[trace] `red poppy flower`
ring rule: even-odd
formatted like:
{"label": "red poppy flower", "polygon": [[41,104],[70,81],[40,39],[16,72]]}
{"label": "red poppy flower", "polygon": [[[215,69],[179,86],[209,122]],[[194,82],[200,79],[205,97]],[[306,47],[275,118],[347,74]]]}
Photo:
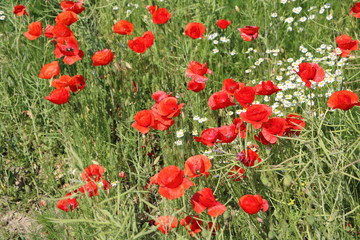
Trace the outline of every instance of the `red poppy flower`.
{"label": "red poppy flower", "polygon": [[79,188],[79,190],[81,193],[88,194],[89,197],[98,196],[98,188],[97,184],[91,181],[88,182]]}
{"label": "red poppy flower", "polygon": [[238,132],[238,136],[241,138],[246,138],[246,126],[244,122],[244,121],[239,118],[235,118],[233,121],[233,125],[234,123],[236,127]]}
{"label": "red poppy flower", "polygon": [[61,7],[63,11],[71,11],[77,14],[79,14],[83,11],[86,9],[81,5],[83,5],[83,1],[76,2],[76,3],[72,1],[62,1],[60,4]]}
{"label": "red poppy flower", "polygon": [[310,88],[312,84],[310,81],[311,80],[315,82],[320,82],[324,80],[325,78],[325,73],[322,67],[321,67],[316,63],[312,63],[304,62],[299,65],[299,71],[297,72],[294,70],[301,78],[304,83],[305,81],[305,85]]}
{"label": "red poppy flower", "polygon": [[146,7],[150,13],[151,14],[153,14],[156,10],[158,7],[154,5],[150,5]]}
{"label": "red poppy flower", "polygon": [[236,159],[244,164],[245,166],[250,167],[254,166],[256,164],[260,163],[262,160],[255,151],[250,150],[252,149],[247,149],[245,150],[244,150],[240,153],[237,154]]}
{"label": "red poppy flower", "polygon": [[196,213],[200,213],[207,209],[208,209],[208,214],[213,217],[216,217],[223,214],[226,210],[226,208],[223,204],[216,200],[214,196],[211,188],[205,188],[200,191],[199,191],[192,196],[191,201],[190,199],[193,208]]}
{"label": "red poppy flower", "polygon": [[259,132],[258,135],[254,135],[254,139],[259,142],[265,145],[267,145],[271,143],[267,141],[263,135],[262,132]]}
{"label": "red poppy flower", "polygon": [[111,183],[104,179],[102,179],[101,182],[102,185],[104,190],[108,190],[112,188],[112,187]]}
{"label": "red poppy flower", "polygon": [[232,22],[224,19],[221,19],[216,22],[216,23],[218,26],[219,27],[222,29],[226,29]]}
{"label": "red poppy flower", "polygon": [[161,216],[157,218],[154,224],[157,226],[158,226],[158,230],[165,234],[168,234],[170,230],[177,227],[178,223],[178,221],[176,217],[172,216]]}
{"label": "red poppy flower", "polygon": [[186,74],[187,76],[193,78],[191,79],[199,83],[204,83],[209,79],[203,75],[208,74],[213,74],[213,72],[208,68],[206,63],[202,64],[195,61],[191,61],[189,64],[187,69],[186,70]]}
{"label": "red poppy flower", "polygon": [[341,57],[349,57],[352,50],[353,51],[358,50],[359,40],[352,40],[351,36],[347,35],[343,35],[336,37],[336,42],[339,49],[340,47],[341,53],[342,51]]}
{"label": "red poppy flower", "polygon": [[13,13],[18,16],[29,15],[26,10],[26,7],[23,5],[18,5],[14,6],[14,8]]}
{"label": "red poppy flower", "polygon": [[76,75],[72,77],[67,75],[63,75],[58,79],[54,79],[52,82],[52,86],[56,88],[70,87],[71,91],[75,93],[76,92],[82,90],[85,86],[86,85],[84,77],[81,75]]}
{"label": "red poppy flower", "polygon": [[168,97],[161,100],[161,101],[153,106],[153,109],[160,115],[167,118],[171,118],[176,117],[180,114],[181,110],[181,109],[184,105],[184,103],[180,104],[178,104],[178,100],[174,97]]}
{"label": "red poppy flower", "polygon": [[42,23],[40,22],[34,22],[28,25],[28,30],[30,31],[25,32],[24,35],[27,39],[32,40],[34,40],[41,36],[42,32]]}
{"label": "red poppy flower", "polygon": [[185,161],[184,174],[190,178],[194,178],[203,175],[209,176],[209,172],[208,171],[211,167],[212,165],[209,158],[207,156],[201,155],[196,155],[189,158]]}
{"label": "red poppy flower", "polygon": [[171,18],[172,14],[171,12],[170,14],[166,8],[157,8],[152,14],[152,21],[156,24],[165,24]]}
{"label": "red poppy flower", "polygon": [[213,146],[216,142],[219,136],[219,132],[218,128],[210,128],[203,131],[202,132],[200,136],[201,137],[194,137],[194,139],[198,142],[200,142],[204,144],[205,145],[209,146]]}
{"label": "red poppy flower", "polygon": [[286,119],[287,123],[287,125],[286,134],[290,134],[295,133],[293,134],[299,135],[300,133],[299,129],[300,130],[302,130],[306,125],[305,121],[303,120],[304,118],[298,115],[293,114],[289,114]]}
{"label": "red poppy flower", "polygon": [[154,42],[155,38],[153,33],[150,31],[146,31],[142,36],[142,37],[144,40],[146,48],[148,48],[152,46]]}
{"label": "red poppy flower", "polygon": [[46,29],[45,27],[44,35],[48,38],[53,38],[54,36],[53,32],[54,26],[47,24]]}
{"label": "red poppy flower", "polygon": [[162,91],[157,91],[153,93],[152,96],[152,97],[156,102],[157,103],[161,102],[162,100],[168,97],[171,97],[172,95],[172,93],[167,94],[166,92]]}
{"label": "red poppy flower", "polygon": [[248,108],[252,103],[255,99],[255,88],[253,87],[247,86],[235,91],[234,96],[235,98],[240,104],[243,108]]}
{"label": "red poppy flower", "polygon": [[225,91],[221,91],[213,93],[208,100],[208,106],[213,110],[221,109],[222,108],[227,108],[225,107],[236,105],[233,101],[233,99],[231,95],[230,95]]}
{"label": "red poppy flower", "polygon": [[121,20],[114,24],[113,28],[113,32],[116,33],[123,35],[132,35],[132,33],[134,29],[134,25],[132,23],[125,20]]}
{"label": "red poppy flower", "polygon": [[135,121],[131,126],[135,128],[140,132],[143,134],[144,134],[150,131],[150,130],[149,126],[153,125],[155,120],[154,115],[152,110],[141,110],[143,111],[139,111],[136,115],[135,113],[134,119]]}
{"label": "red poppy flower", "polygon": [[58,38],[57,41],[56,47],[54,50],[55,57],[58,58],[65,56],[63,60],[65,64],[71,65],[75,63],[76,61],[81,60],[84,54],[82,50],[79,50],[78,43],[76,39],[72,37],[68,37],[64,38]]}
{"label": "red poppy flower", "polygon": [[262,131],[261,131],[264,138],[270,143],[275,144],[277,141],[277,136],[282,136],[284,133],[287,127],[287,123],[286,119],[279,117],[275,117],[270,119],[268,119],[270,120],[262,124]]}
{"label": "red poppy flower", "polygon": [[173,119],[165,117],[160,115],[155,111],[153,111],[154,117],[155,115],[155,120],[153,125],[150,125],[150,127],[152,127],[154,129],[163,131],[169,129],[175,123]]}
{"label": "red poppy flower", "polygon": [[194,80],[192,80],[189,82],[188,83],[187,87],[188,86],[187,90],[190,90],[194,92],[199,92],[203,90],[206,86],[206,84],[204,83],[199,83]]}
{"label": "red poppy flower", "polygon": [[185,28],[185,34],[190,37],[194,39],[200,38],[204,38],[202,37],[206,30],[205,26],[201,23],[196,22],[192,22],[188,24],[187,24]]}
{"label": "red poppy flower", "polygon": [[333,93],[328,100],[327,104],[330,108],[335,109],[341,109],[346,111],[350,109],[355,106],[360,106],[359,97],[354,93],[350,91],[346,90],[341,90],[343,91],[338,91]]}
{"label": "red poppy flower", "polygon": [[349,14],[354,16],[356,18],[360,18],[360,2],[356,3],[355,3],[353,7],[351,9],[349,13]]}
{"label": "red poppy flower", "polygon": [[202,231],[201,227],[202,225],[202,221],[201,221],[199,216],[197,215],[190,215],[181,220],[180,223],[183,227],[184,226],[191,236],[193,237],[198,233]]}
{"label": "red poppy flower", "polygon": [[261,209],[264,213],[265,212],[268,210],[269,206],[268,201],[264,199],[259,195],[243,195],[238,201],[239,206],[247,213],[250,214],[254,214],[260,211]]}
{"label": "red poppy flower", "polygon": [[245,169],[242,168],[238,166],[235,166],[231,168],[228,173],[228,178],[233,180],[234,181],[239,181],[245,178],[248,178],[243,174],[245,173]]}
{"label": "red poppy flower", "polygon": [[195,184],[188,179],[189,178],[184,178],[184,171],[178,168],[177,166],[172,165],[162,169],[160,172],[155,175],[150,179],[150,183],[159,185],[159,194],[168,199],[174,199],[182,197],[184,195],[184,191],[194,185]]}
{"label": "red poppy flower", "polygon": [[276,92],[281,91],[273,82],[269,80],[270,81],[263,81],[255,87],[256,93],[256,95],[271,95]]}
{"label": "red poppy flower", "polygon": [[146,43],[144,38],[140,37],[136,37],[133,39],[128,41],[128,45],[130,49],[138,53],[144,53],[147,49]]}
{"label": "red poppy flower", "polygon": [[272,113],[272,108],[264,104],[253,104],[255,105],[251,105],[246,111],[241,113],[240,116],[244,122],[251,123],[255,129],[256,129],[260,128],[263,122],[267,122]]}
{"label": "red poppy flower", "polygon": [[92,57],[92,61],[93,61],[92,65],[94,66],[98,66],[107,65],[114,59],[114,53],[109,49],[102,49],[104,50],[97,51]]}
{"label": "red poppy flower", "polygon": [[76,13],[72,11],[66,11],[59,13],[55,19],[56,23],[56,24],[60,24],[60,23],[64,24],[68,26],[72,24],[78,20],[78,17]]}
{"label": "red poppy flower", "polygon": [[46,79],[50,79],[60,74],[60,69],[59,65],[57,61],[54,61],[50,63],[43,66],[38,76],[41,78]]}
{"label": "red poppy flower", "polygon": [[47,25],[44,35],[49,38],[61,38],[70,37],[75,38],[74,33],[70,30],[71,29],[64,24],[60,23],[58,24],[54,25],[56,26]]}
{"label": "red poppy flower", "polygon": [[233,95],[234,95],[235,91],[239,89],[244,87],[244,84],[240,82],[237,82],[230,78],[231,79],[225,79],[223,82],[222,90],[227,92],[228,94]]}
{"label": "red poppy flower", "polygon": [[58,201],[57,208],[62,210],[66,212],[74,210],[78,205],[77,199],[75,198],[68,198],[64,199],[61,199]]}
{"label": "red poppy flower", "polygon": [[243,28],[239,28],[238,30],[240,31],[242,39],[246,41],[250,41],[255,40],[258,38],[258,32],[260,28],[261,27],[253,26],[246,26]]}
{"label": "red poppy flower", "polygon": [[105,170],[105,168],[97,164],[95,164],[88,166],[81,174],[81,178],[85,181],[95,181],[95,182],[99,181],[102,177]]}
{"label": "red poppy flower", "polygon": [[70,97],[70,88],[68,87],[64,87],[66,88],[59,88],[52,91],[49,96],[46,96],[45,99],[50,101],[51,102],[59,105],[64,104],[68,102]]}
{"label": "red poppy flower", "polygon": [[238,135],[238,130],[235,124],[232,124],[228,126],[226,125],[224,125],[218,128],[218,139],[220,143],[229,143],[235,140]]}

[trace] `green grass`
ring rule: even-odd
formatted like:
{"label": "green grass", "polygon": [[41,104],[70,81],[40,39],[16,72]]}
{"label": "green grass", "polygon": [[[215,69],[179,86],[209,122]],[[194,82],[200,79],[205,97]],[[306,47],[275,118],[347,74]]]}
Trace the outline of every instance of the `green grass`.
{"label": "green grass", "polygon": [[[184,197],[174,200],[167,200],[159,195],[155,185],[148,189],[144,187],[150,178],[165,166],[176,165],[183,169],[184,161],[192,155],[200,154],[209,149],[192,139],[191,131],[229,124],[237,114],[226,116],[228,109],[234,112],[240,107],[236,106],[223,110],[211,111],[206,102],[212,93],[221,90],[222,80],[231,77],[252,86],[252,81],[271,80],[279,84],[288,78],[276,63],[280,59],[287,67],[286,58],[297,58],[306,55],[298,50],[302,44],[317,56],[315,49],[322,44],[336,46],[335,37],[343,33],[359,39],[359,20],[347,14],[354,1],[329,1],[332,7],[320,15],[317,10],[328,1],[320,0],[296,1],[281,5],[279,1],[265,0],[230,1],[220,0],[155,2],[159,6],[168,8],[173,14],[171,21],[163,25],[153,24],[145,7],[153,1],[130,1],[138,4],[139,8],[127,7],[128,2],[111,0],[85,1],[86,10],[79,15],[79,21],[70,26],[86,56],[82,60],[69,67],[60,60],[61,74],[86,76],[87,84],[84,90],[72,97],[68,104],[57,106],[44,99],[52,90],[50,81],[38,78],[39,71],[44,64],[54,61],[53,43],[43,36],[31,42],[23,36],[29,22],[38,21],[53,25],[55,16],[61,11],[57,1],[22,1],[30,13],[29,17],[18,17],[12,14],[12,8],[21,1],[4,0],[0,4],[0,10],[5,12],[6,19],[0,22],[0,93],[2,97],[0,107],[0,217],[11,211],[19,212],[36,220],[29,231],[10,231],[6,222],[1,222],[0,239],[190,239],[182,225],[166,236],[147,222],[161,215],[173,215],[180,219],[194,212],[189,201],[192,195],[204,187],[211,187],[218,200],[227,206],[226,214],[213,219],[203,212],[200,217],[204,222],[215,221],[222,226],[214,238],[209,231],[203,230],[195,239],[357,239],[360,231],[360,126],[359,106],[347,111],[329,111],[326,97],[315,97],[313,106],[304,103],[291,108],[279,107],[284,114],[299,113],[306,119],[307,125],[298,138],[283,138],[273,147],[260,146],[259,155],[264,161],[256,168],[247,168],[248,178],[236,183],[226,178],[227,168],[236,164],[233,155],[245,149],[247,141],[257,142],[252,138],[254,131],[249,126],[248,139],[239,139],[233,144],[222,146],[225,153],[213,153],[213,167],[209,178],[194,179],[196,186],[186,191]],[[158,89],[179,95],[179,102],[185,104],[181,115],[175,119],[176,124],[164,132],[154,130],[143,136],[131,127],[134,114],[153,105],[151,94]],[[78,199],[80,208],[68,213],[56,209],[57,201],[67,193],[83,184],[79,174],[94,160],[106,168],[106,178],[110,181],[121,181],[116,187],[107,192],[100,190],[99,196],[91,198],[82,197]],[[353,52],[354,57],[344,67],[328,66],[320,62],[325,69],[342,69],[344,80],[326,84],[322,89],[304,89],[304,94],[324,94],[330,89],[336,91],[347,87],[359,95],[360,85],[358,52]],[[191,60],[204,63],[214,72],[203,91],[196,93],[186,90],[185,70]],[[209,39],[193,40],[183,34],[184,25],[193,21],[203,22],[207,28],[207,34],[218,33],[229,38],[231,42],[215,45]],[[259,194],[270,202],[269,212],[249,215],[240,209],[236,201],[245,194]],[[148,30],[154,32],[155,44],[143,54],[137,54],[127,47],[127,41]],[[110,47],[115,54],[115,59],[109,66],[91,67],[91,57],[95,51]],[[289,17],[310,16],[307,10],[312,6],[318,6],[313,12],[317,18],[293,26],[293,31],[287,31],[287,25],[277,20],[280,16]],[[135,24],[133,36],[122,36],[112,33],[113,20],[125,19]],[[236,29],[247,25],[261,26],[258,40],[251,42],[242,41]],[[228,29],[221,32],[214,22],[222,17],[234,22]],[[174,145],[178,129],[186,129],[182,146]],[[260,56],[266,60],[249,73],[245,73]],[[201,124],[192,120],[195,114],[209,119]],[[267,49],[281,49],[277,57],[265,53]],[[292,13],[292,8],[300,6],[304,9],[299,15]],[[246,54],[247,48],[257,48],[257,53]],[[118,175],[120,171],[126,172],[127,178],[121,179]],[[134,93],[132,80],[138,85],[138,91]],[[40,199],[47,202],[45,208],[39,205]],[[325,17],[331,13],[334,19],[328,21]],[[273,12],[279,13],[277,19],[270,16]],[[277,75],[285,77],[280,81],[274,80]],[[218,48],[221,52],[213,54],[213,48]],[[232,50],[236,50],[236,56],[228,55]],[[298,89],[285,91],[291,95]],[[126,9],[134,10],[127,17]],[[303,32],[297,32],[298,27],[303,27]],[[275,95],[268,104],[274,103]]]}

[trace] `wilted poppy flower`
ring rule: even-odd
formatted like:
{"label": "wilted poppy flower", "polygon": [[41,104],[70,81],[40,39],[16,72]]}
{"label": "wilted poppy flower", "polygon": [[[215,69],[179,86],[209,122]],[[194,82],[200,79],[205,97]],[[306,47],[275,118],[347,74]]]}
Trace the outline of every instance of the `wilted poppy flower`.
{"label": "wilted poppy flower", "polygon": [[193,78],[191,79],[199,83],[204,83],[209,79],[203,75],[208,74],[213,74],[213,72],[208,68],[206,63],[202,64],[195,61],[191,61],[189,64],[187,69],[186,70],[186,74],[187,76]]}
{"label": "wilted poppy flower", "polygon": [[346,90],[341,90],[343,91],[338,91],[333,93],[328,100],[327,104],[330,108],[335,109],[341,109],[346,111],[350,109],[355,106],[360,106],[359,97],[353,92]]}
{"label": "wilted poppy flower", "polygon": [[236,105],[233,101],[233,97],[230,95],[225,91],[221,91],[213,93],[208,100],[208,106],[213,110],[221,109],[230,106]]}
{"label": "wilted poppy flower", "polygon": [[228,126],[226,125],[224,125],[218,128],[218,139],[220,143],[229,143],[235,140],[238,135],[238,130],[235,124],[232,124]]}
{"label": "wilted poppy flower", "polygon": [[152,46],[154,42],[155,38],[153,33],[150,31],[146,31],[142,36],[142,37],[144,40],[146,48],[148,48]]}
{"label": "wilted poppy flower", "polygon": [[26,10],[26,7],[23,5],[16,5],[15,7],[14,5],[13,13],[18,16],[29,15]]}
{"label": "wilted poppy flower", "polygon": [[135,128],[140,132],[144,134],[150,131],[150,130],[149,126],[153,125],[155,119],[152,110],[141,110],[143,111],[139,111],[136,115],[135,113],[134,119],[135,121],[131,126]]}
{"label": "wilted poppy flower", "polygon": [[98,196],[98,188],[97,184],[91,181],[88,182],[79,188],[79,190],[81,193],[88,194],[89,197]]}
{"label": "wilted poppy flower", "polygon": [[279,117],[275,117],[270,119],[268,119],[270,120],[262,124],[262,131],[261,131],[264,138],[270,143],[275,144],[277,141],[277,136],[282,136],[284,133],[287,127],[287,123],[286,119]]}
{"label": "wilted poppy flower", "polygon": [[97,164],[95,164],[88,166],[81,174],[81,178],[86,181],[95,181],[95,182],[99,181],[102,177],[105,170],[105,168]]}
{"label": "wilted poppy flower", "polygon": [[77,199],[75,198],[68,198],[64,199],[61,199],[58,201],[57,208],[67,212],[70,211],[74,210],[78,205]]}
{"label": "wilted poppy flower", "polygon": [[64,24],[68,26],[72,24],[78,20],[78,17],[76,13],[72,11],[64,11],[57,15],[56,19],[55,17],[56,24],[60,24],[60,23]]}
{"label": "wilted poppy flower", "polygon": [[273,82],[269,80],[270,81],[263,81],[255,87],[256,93],[256,95],[271,95],[276,92],[281,91]]}
{"label": "wilted poppy flower", "polygon": [[236,159],[237,160],[243,163],[245,166],[250,167],[254,166],[256,164],[261,162],[262,160],[255,151],[252,151],[251,149],[248,149],[244,150],[240,153],[237,154]]}
{"label": "wilted poppy flower", "polygon": [[198,142],[200,142],[204,144],[205,145],[209,146],[213,146],[216,142],[219,136],[219,132],[218,128],[211,128],[204,130],[200,135],[200,137],[194,137],[194,139]]}
{"label": "wilted poppy flower", "polygon": [[239,89],[244,87],[244,84],[239,82],[237,82],[230,78],[231,79],[225,79],[223,82],[222,90],[225,91],[231,95],[234,95],[235,91]]}
{"label": "wilted poppy flower", "polygon": [[190,37],[194,39],[201,38],[205,32],[206,28],[205,27],[202,23],[194,22],[190,22],[192,23],[187,24],[185,28],[185,34]]}
{"label": "wilted poppy flower", "polygon": [[172,95],[172,93],[167,94],[166,92],[162,91],[157,91],[153,93],[152,96],[152,97],[156,102],[157,103],[161,102],[162,100],[168,97],[171,97]]}
{"label": "wilted poppy flower", "polygon": [[243,108],[248,108],[252,103],[255,99],[255,88],[253,87],[248,86],[239,89],[235,91],[234,96],[235,98]]}
{"label": "wilted poppy flower", "polygon": [[134,25],[130,22],[125,20],[121,20],[114,24],[113,28],[113,32],[116,33],[123,35],[132,35],[133,29],[134,31]]}
{"label": "wilted poppy flower", "polygon": [[166,8],[159,8],[154,11],[153,10],[152,17],[152,21],[156,24],[165,24],[171,18],[172,14],[171,12],[170,14]]}
{"label": "wilted poppy flower", "polygon": [[260,128],[263,122],[267,122],[272,113],[272,108],[267,105],[263,104],[254,104],[247,108],[246,112],[242,112],[240,115],[241,119],[246,122],[249,123],[251,123],[255,129],[256,129]]}
{"label": "wilted poppy flower", "polygon": [[246,126],[244,122],[244,121],[239,118],[235,118],[233,121],[233,125],[234,123],[238,131],[238,136],[241,138],[246,138]]}
{"label": "wilted poppy flower", "polygon": [[201,226],[202,226],[202,222],[200,219],[198,215],[190,215],[181,220],[180,223],[183,227],[184,226],[191,236],[195,236],[198,233],[202,231]]}
{"label": "wilted poppy flower", "polygon": [[41,36],[42,32],[42,23],[40,22],[34,22],[28,25],[28,30],[30,31],[25,32],[24,35],[27,39],[32,40],[34,40]]}
{"label": "wilted poppy flower", "polygon": [[302,116],[293,114],[289,114],[286,118],[287,124],[286,134],[291,134],[293,133],[299,136],[300,132],[299,130],[303,129],[306,125],[305,121],[302,119],[304,119]]}
{"label": "wilted poppy flower", "polygon": [[72,77],[67,75],[63,75],[58,79],[54,79],[51,84],[52,84],[53,87],[57,88],[70,87],[71,91],[75,93],[76,92],[82,90],[85,86],[85,80],[83,76],[81,75],[76,75]]}
{"label": "wilted poppy flower", "polygon": [[97,51],[92,57],[92,61],[93,61],[92,65],[94,66],[98,66],[107,65],[114,59],[114,53],[109,49],[102,49],[104,50]]}
{"label": "wilted poppy flower", "polygon": [[155,175],[150,179],[150,183],[159,185],[159,194],[168,199],[174,199],[182,197],[184,195],[184,191],[194,185],[194,183],[189,180],[190,179],[184,177],[184,171],[178,168],[177,166],[172,165],[162,169],[160,172]]}
{"label": "wilted poppy flower", "polygon": [[203,155],[196,155],[189,158],[185,161],[184,174],[190,178],[198,177],[202,175],[209,176],[209,172],[208,171],[211,167],[212,165],[209,158],[207,156]]}
{"label": "wilted poppy flower", "polygon": [[69,87],[65,87],[63,88],[59,88],[52,91],[49,96],[46,96],[45,99],[48,100],[53,103],[60,105],[68,102],[70,97],[70,89]]}
{"label": "wilted poppy flower", "polygon": [[352,50],[353,51],[358,50],[359,40],[352,40],[351,36],[347,35],[343,35],[336,37],[336,42],[338,47],[341,51],[341,57],[349,57]]}
{"label": "wilted poppy flower", "polygon": [[78,14],[85,10],[85,8],[81,5],[83,5],[83,1],[82,0],[78,2],[68,1],[62,1],[60,4],[61,7],[63,11],[71,11],[77,14]]}
{"label": "wilted poppy flower", "polygon": [[250,214],[254,214],[260,211],[266,212],[268,210],[269,206],[268,201],[264,199],[259,195],[243,195],[238,201],[239,206],[247,213]]}
{"label": "wilted poppy flower", "polygon": [[356,3],[355,3],[353,7],[351,9],[349,13],[351,15],[352,15],[357,18],[360,18],[360,2]]}
{"label": "wilted poppy flower", "polygon": [[38,76],[41,78],[46,79],[50,79],[60,74],[60,69],[59,65],[57,61],[54,61],[50,63],[43,66]]}
{"label": "wilted poppy flower", "polygon": [[222,29],[226,29],[232,22],[224,19],[221,19],[216,22],[216,23],[218,26],[219,27]]}
{"label": "wilted poppy flower", "polygon": [[299,64],[299,70],[298,72],[294,70],[301,78],[304,83],[305,81],[305,85],[310,88],[312,84],[310,81],[311,80],[315,82],[320,82],[324,80],[325,78],[325,73],[322,67],[321,67],[316,63],[311,63],[306,62]]}
{"label": "wilted poppy flower", "polygon": [[208,209],[208,214],[213,217],[216,217],[223,214],[226,210],[226,208],[223,204],[216,200],[214,196],[211,188],[205,188],[200,191],[199,191],[192,196],[191,201],[190,199],[193,208],[196,213],[200,213],[207,209]]}
{"label": "wilted poppy flower", "polygon": [[180,114],[181,110],[181,109],[184,105],[184,103],[178,104],[178,100],[174,97],[168,97],[163,99],[159,102],[160,103],[154,105],[153,109],[160,115],[167,118],[171,118],[176,117]]}
{"label": "wilted poppy flower", "polygon": [[158,230],[165,234],[168,234],[170,230],[177,227],[178,223],[178,221],[176,217],[172,216],[161,216],[157,218],[154,224],[157,226],[158,226]]}
{"label": "wilted poppy flower", "polygon": [[64,56],[63,62],[67,64],[71,65],[75,63],[76,61],[81,60],[84,54],[82,50],[79,50],[78,43],[76,39],[72,37],[68,37],[64,38],[61,38],[57,39],[56,49],[55,47],[54,52],[56,58],[60,58]]}
{"label": "wilted poppy flower", "polygon": [[233,180],[234,181],[239,181],[245,178],[248,178],[243,174],[245,173],[245,169],[242,168],[238,166],[235,166],[231,168],[228,173],[228,178]]}
{"label": "wilted poppy flower", "polygon": [[204,83],[200,83],[194,80],[190,80],[192,81],[188,82],[187,86],[188,86],[187,90],[190,90],[194,92],[199,92],[203,90],[206,86],[206,84]]}
{"label": "wilted poppy flower", "polygon": [[261,27],[253,26],[246,26],[243,28],[238,28],[241,34],[241,38],[246,41],[250,41],[254,40],[258,38],[258,32],[260,28]]}

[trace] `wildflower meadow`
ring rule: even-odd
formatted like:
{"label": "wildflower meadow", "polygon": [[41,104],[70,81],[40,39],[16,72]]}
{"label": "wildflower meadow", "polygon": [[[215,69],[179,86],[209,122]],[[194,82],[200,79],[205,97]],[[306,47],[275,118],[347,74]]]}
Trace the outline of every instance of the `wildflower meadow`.
{"label": "wildflower meadow", "polygon": [[192,0],[76,0],[72,1],[50,0],[0,0],[0,9],[0,239],[208,239],[317,239],[360,239],[360,59],[359,47],[360,2],[351,0]]}

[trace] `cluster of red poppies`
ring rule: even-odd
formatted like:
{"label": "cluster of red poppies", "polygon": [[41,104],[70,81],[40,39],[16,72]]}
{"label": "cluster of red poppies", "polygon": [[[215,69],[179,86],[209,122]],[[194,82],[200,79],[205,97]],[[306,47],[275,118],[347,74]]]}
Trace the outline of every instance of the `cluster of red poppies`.
{"label": "cluster of red poppies", "polygon": [[58,201],[57,208],[67,212],[75,209],[78,205],[77,198],[71,196],[79,192],[86,195],[90,197],[98,196],[98,185],[102,186],[104,190],[109,190],[112,186],[107,180],[103,179],[102,180],[105,169],[102,166],[95,164],[88,166],[81,174],[81,178],[87,183],[79,188],[65,195],[66,199],[61,199]]}
{"label": "cluster of red poppies", "polygon": [[[209,171],[212,166],[210,159],[204,155],[198,155],[188,158],[185,162],[184,171],[174,165],[168,166],[164,168],[158,173],[151,178],[149,183],[159,185],[159,194],[168,199],[176,199],[182,197],[187,189],[195,185],[190,179],[204,176],[208,177],[210,175]],[[195,193],[190,200],[194,211],[199,214],[206,210],[209,216],[216,217],[221,215],[226,211],[226,207],[220,202],[215,199],[211,188],[203,188],[203,189]],[[260,197],[259,195],[245,195],[238,200],[239,206],[246,212],[253,215],[261,210],[266,212],[269,207],[268,202]],[[202,223],[198,216],[189,215],[180,222],[188,231],[192,236],[201,231],[200,227]],[[170,229],[177,226],[177,219],[172,216],[163,216],[158,218],[155,225],[159,225],[158,229],[164,233],[167,234]],[[231,178],[235,177],[233,174]]]}
{"label": "cluster of red poppies", "polygon": [[170,127],[175,123],[173,119],[179,115],[184,104],[185,103],[178,104],[177,98],[173,97],[171,93],[167,94],[166,92],[161,91],[157,91],[151,95],[156,103],[152,106],[151,110],[142,110],[135,114],[134,118],[135,122],[131,126],[135,128],[140,132],[144,134],[150,131],[150,127],[157,130],[166,130]]}

